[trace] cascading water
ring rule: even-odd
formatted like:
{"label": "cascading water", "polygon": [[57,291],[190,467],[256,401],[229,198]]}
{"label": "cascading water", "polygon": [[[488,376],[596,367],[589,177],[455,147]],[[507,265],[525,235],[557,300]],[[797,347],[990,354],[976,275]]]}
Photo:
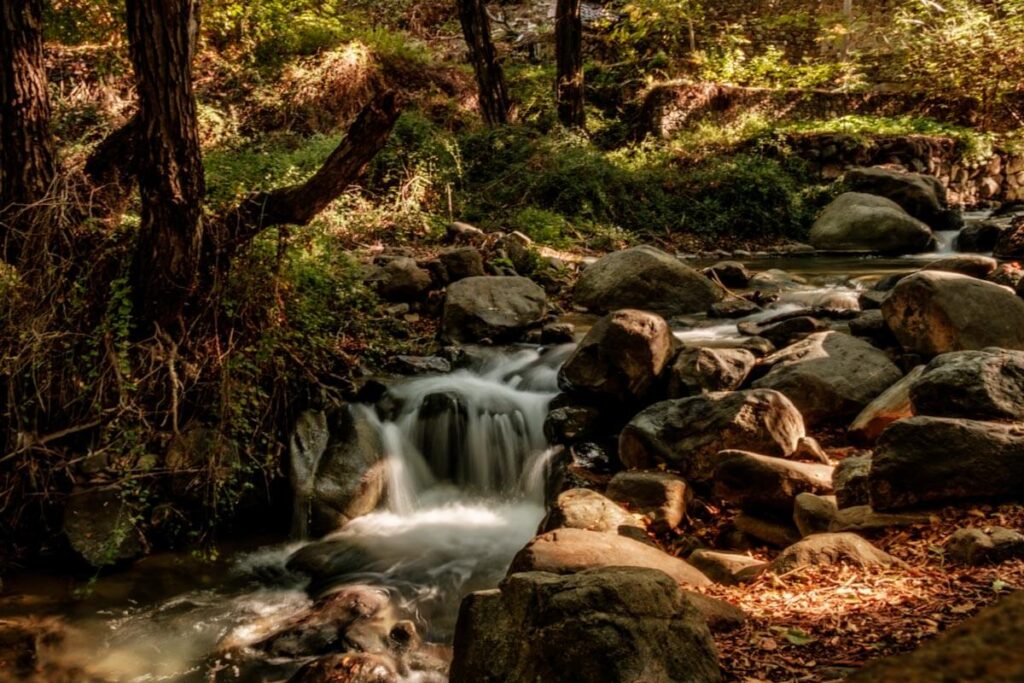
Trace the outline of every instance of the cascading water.
{"label": "cascading water", "polygon": [[[451,639],[461,597],[470,591],[493,587],[501,580],[514,554],[532,537],[543,514],[543,494],[549,456],[542,430],[548,404],[557,391],[556,371],[572,347],[496,354],[477,369],[411,379],[390,390],[389,410],[380,415],[376,406],[353,406],[379,430],[386,455],[388,475],[386,502],[381,509],[352,521],[323,539],[279,545],[239,556],[223,572],[211,577],[205,568],[189,578],[193,587],[166,599],[120,602],[102,596],[117,575],[96,583],[96,594],[74,619],[70,635],[55,650],[40,653],[44,661],[59,670],[81,672],[82,681],[132,681],[285,680],[302,661],[283,662],[264,656],[245,663],[211,664],[220,650],[252,647],[279,626],[310,608],[309,592],[319,594],[342,585],[372,585],[386,591],[401,612],[413,616],[423,638],[441,643]],[[315,473],[327,440],[327,423],[311,419],[298,446],[300,475]],[[293,484],[296,499],[295,532],[303,533],[313,486],[300,476]],[[287,568],[303,558],[315,558],[320,564],[312,580]],[[134,579],[165,581],[163,573],[141,574]]]}

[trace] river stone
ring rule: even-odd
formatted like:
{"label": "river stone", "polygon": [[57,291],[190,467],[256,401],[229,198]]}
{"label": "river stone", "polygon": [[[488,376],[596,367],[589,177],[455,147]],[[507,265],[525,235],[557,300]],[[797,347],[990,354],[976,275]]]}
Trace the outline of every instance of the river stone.
{"label": "river stone", "polygon": [[423,297],[431,286],[432,280],[429,271],[418,266],[415,260],[409,257],[398,257],[390,260],[384,265],[378,277],[378,291],[383,298],[389,301],[400,302],[408,302],[417,301]]}
{"label": "river stone", "polygon": [[676,398],[717,391],[730,391],[738,389],[746,380],[757,361],[753,353],[745,349],[733,348],[714,348],[694,347],[683,349],[676,357],[669,371],[668,388],[668,398]]}
{"label": "river stone", "polygon": [[862,537],[852,533],[824,533],[811,535],[788,547],[771,563],[770,570],[778,574],[782,574],[802,566],[816,566],[840,564],[848,564],[864,567],[885,567],[902,564],[900,561],[874,546]]}
{"label": "river stone", "polygon": [[883,433],[874,452],[868,481],[872,506],[878,510],[896,509],[928,503],[941,503],[980,499],[988,500],[1019,495],[1024,488],[1024,425],[1009,425],[962,419],[917,416],[895,422]]}
{"label": "river stone", "polygon": [[805,492],[824,494],[831,493],[833,467],[827,465],[803,463],[736,450],[726,450],[717,454],[713,477],[715,495],[723,500],[738,504],[744,511],[756,514],[760,512],[789,514],[793,511],[794,500],[798,494]]}
{"label": "river stone", "polygon": [[614,566],[651,568],[663,571],[679,584],[695,586],[707,585],[711,581],[700,572],[685,562],[645,543],[624,536],[579,529],[558,529],[540,535],[533,539],[514,557],[508,574],[527,571],[540,571],[561,574],[574,573],[593,568]]}
{"label": "river stone", "polygon": [[779,391],[788,397],[801,412],[806,424],[811,425],[853,417],[882,392],[900,379],[902,374],[886,355],[866,341],[838,332],[814,333],[802,341],[776,352],[761,362],[771,368],[768,374],[753,383],[754,387]]}
{"label": "river stone", "polygon": [[1007,226],[994,221],[982,221],[967,225],[958,234],[955,241],[955,248],[961,252],[992,252],[1000,236]]}
{"label": "river stone", "polygon": [[665,680],[683,683],[717,683],[721,678],[714,641],[701,613],[671,579],[658,570],[615,567],[589,570],[566,577],[535,571],[510,575],[498,589],[473,593],[463,600],[456,630],[450,680],[485,683],[535,683],[539,681],[561,681],[567,683],[646,683]]}
{"label": "river stone", "polygon": [[868,504],[870,500],[868,481],[871,465],[871,455],[852,455],[839,461],[833,472],[833,487],[839,508]]}
{"label": "river stone", "polygon": [[1024,640],[1024,591],[1013,591],[973,617],[942,633],[913,652],[880,659],[869,663],[845,679],[848,683],[930,683],[965,682],[1008,683],[1024,680],[1024,649],[1020,645]]}
{"label": "river stone", "polygon": [[707,312],[708,318],[721,318],[732,319],[745,317],[763,311],[762,307],[755,303],[746,299],[737,297],[730,297],[710,306]]}
{"label": "river stone", "polygon": [[[330,436],[321,455],[312,459],[300,469],[295,466],[296,460],[293,450],[293,490],[308,492],[310,532],[318,536],[337,529],[353,519],[374,511],[383,499],[387,477],[383,448],[377,428],[373,424],[362,406],[347,406],[330,417]],[[323,441],[315,441],[311,438],[308,443],[318,446]],[[313,477],[311,484],[303,477]]]}
{"label": "river stone", "polygon": [[1024,258],[1024,218],[1020,218],[1012,222],[1010,227],[1001,232],[997,240],[993,250],[993,256],[1000,259],[1017,259]]}
{"label": "river stone", "polygon": [[749,288],[760,291],[777,293],[785,291],[807,289],[807,281],[802,277],[780,269],[771,269],[754,274],[749,281]]}
{"label": "river stone", "polygon": [[679,526],[685,518],[689,493],[686,482],[681,478],[668,472],[654,471],[624,471],[616,474],[609,483],[606,494],[611,499],[625,505],[631,510],[647,517],[651,520],[650,528],[657,533],[666,533]]}
{"label": "river stone", "polygon": [[564,391],[616,402],[629,402],[642,400],[650,393],[675,352],[678,344],[666,322],[657,315],[643,311],[627,309],[617,311],[600,319],[591,329],[562,366],[558,374],[558,386]]}
{"label": "river stone", "polygon": [[902,279],[883,303],[882,310],[887,323],[905,351],[929,357],[951,351],[981,349],[992,346],[1024,350],[1024,302],[1009,289],[992,283],[963,275],[933,271],[922,271]]}
{"label": "river stone", "polygon": [[690,554],[687,559],[689,563],[700,570],[714,582],[726,585],[736,585],[754,579],[769,564],[745,554],[725,552],[705,549],[699,549]]}
{"label": "river stone", "polygon": [[451,341],[472,342],[487,339],[494,341],[513,340],[528,328],[542,321],[547,307],[547,298],[543,289],[527,278],[515,276],[467,277],[448,286],[444,307],[442,328],[444,336]]}
{"label": "river stone", "polygon": [[570,405],[551,409],[548,413],[543,426],[544,433],[549,442],[555,444],[567,444],[591,438],[600,433],[605,425],[601,412],[594,407]]}
{"label": "river stone", "polygon": [[988,277],[995,271],[999,264],[997,260],[993,258],[976,254],[960,254],[940,259],[924,266],[921,270],[928,271],[936,271],[957,273],[973,277],[984,279]]}
{"label": "river stone", "polygon": [[798,316],[773,323],[761,324],[739,323],[738,328],[741,333],[756,335],[767,339],[777,348],[782,348],[795,343],[814,333],[828,330],[829,326],[820,320],[811,316]]}
{"label": "river stone", "polygon": [[617,533],[622,526],[643,529],[643,525],[632,515],[614,501],[595,491],[583,488],[575,488],[561,493],[540,524],[539,531],[543,533],[562,528],[583,529],[606,533]]}
{"label": "river stone", "polygon": [[924,372],[925,365],[917,365],[907,375],[892,385],[868,404],[854,419],[847,431],[849,435],[855,442],[867,445],[873,444],[887,427],[895,421],[913,415],[913,410],[910,397],[910,388]]}
{"label": "river stone", "polygon": [[913,217],[927,224],[936,230],[956,230],[964,223],[959,214],[949,208],[945,186],[934,176],[899,171],[875,167],[863,167],[849,170],[844,177],[844,183],[854,191],[881,196],[893,201]]}
{"label": "river stone", "polygon": [[993,527],[988,529],[970,528],[962,528],[955,531],[946,543],[945,552],[947,558],[959,564],[975,566],[1000,563],[1009,559],[1024,558],[1024,536],[1016,531],[1003,527]]}
{"label": "river stone", "polygon": [[721,261],[705,269],[701,272],[709,278],[718,282],[728,288],[737,289],[742,289],[747,287],[751,278],[751,274],[742,263],[735,261]]}
{"label": "river stone", "polygon": [[929,226],[913,217],[893,201],[874,195],[852,192],[843,193],[827,206],[812,226],[809,238],[812,245],[818,250],[872,252],[894,255],[925,252],[935,248],[935,238]]}
{"label": "river stone", "polygon": [[804,492],[797,495],[794,501],[793,512],[793,520],[801,535],[805,537],[809,535],[828,532],[838,513],[836,498],[832,496],[823,496],[808,492]]}
{"label": "river stone", "polygon": [[923,373],[909,388],[909,395],[915,414],[939,417],[960,417],[985,420],[1024,420],[1024,352],[998,349],[987,349],[978,351],[960,351],[938,355],[925,367]]}
{"label": "river stone", "polygon": [[477,277],[485,275],[482,255],[479,250],[473,247],[461,247],[444,250],[440,253],[439,258],[441,262],[445,267],[449,282],[453,282],[470,277]]}
{"label": "river stone", "polygon": [[749,450],[770,455],[785,456],[793,452],[799,439],[805,435],[803,419],[791,401],[782,394],[771,390],[759,389],[733,392],[717,392],[695,397],[665,401],[652,405],[635,416],[619,434],[619,458],[628,467],[643,469],[664,465],[689,480],[706,480],[711,477],[717,453],[727,449]]}
{"label": "river stone", "polygon": [[144,550],[140,535],[134,524],[132,512],[123,499],[120,490],[116,488],[93,488],[75,487],[68,496],[63,515],[63,531],[71,546],[84,560],[97,569],[140,556]]}
{"label": "river stone", "polygon": [[640,246],[608,254],[586,268],[578,280],[574,290],[574,303],[597,313],[604,313],[625,308],[643,309],[667,315],[684,314],[702,312],[725,297],[725,290],[669,254],[649,246]]}

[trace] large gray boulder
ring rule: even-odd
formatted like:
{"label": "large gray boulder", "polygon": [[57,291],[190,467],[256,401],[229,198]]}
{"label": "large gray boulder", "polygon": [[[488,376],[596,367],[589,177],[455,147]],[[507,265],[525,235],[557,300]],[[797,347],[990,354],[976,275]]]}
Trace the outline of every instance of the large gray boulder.
{"label": "large gray boulder", "polygon": [[920,271],[901,280],[882,303],[882,311],[887,324],[906,351],[930,357],[944,352],[987,348],[991,346],[1011,349],[1024,350],[1024,302],[1008,288],[964,275],[935,271]]}
{"label": "large gray boulder", "polygon": [[660,681],[686,683],[717,683],[721,678],[715,646],[706,621],[689,597],[665,574],[656,570],[617,567],[591,570],[568,576],[537,572],[510,575],[497,589],[470,594],[462,603],[455,635],[450,680],[480,683],[535,683],[539,681],[560,681],[566,683],[649,683]]}
{"label": "large gray boulder", "polygon": [[580,529],[558,529],[538,536],[528,543],[514,558],[508,574],[527,571],[540,571],[561,574],[574,573],[597,567],[640,567],[660,570],[682,585],[699,586],[708,585],[711,581],[699,571],[684,561],[643,542],[623,536]]}
{"label": "large gray boulder", "polygon": [[829,204],[813,224],[808,240],[816,249],[826,251],[851,251],[893,254],[920,253],[935,249],[936,240],[929,226],[913,217],[892,201],[875,195],[851,192],[842,194]]}
{"label": "large gray boulder", "polygon": [[820,332],[765,358],[763,364],[771,366],[769,373],[752,384],[756,388],[773,389],[786,395],[802,413],[805,423],[811,425],[854,417],[869,403],[903,376],[900,370],[885,354],[864,340],[837,332]]}
{"label": "large gray boulder", "polygon": [[943,354],[936,357],[926,366],[922,375],[908,388],[914,414],[941,417],[959,417],[986,420],[1024,420],[1024,352],[999,349],[987,349],[979,351],[962,351]]}
{"label": "large gray boulder", "polygon": [[669,315],[703,312],[713,304],[723,299],[726,293],[722,287],[667,253],[650,246],[640,246],[608,254],[586,268],[578,280],[574,290],[574,303],[595,312],[604,313],[625,308],[641,309]]}
{"label": "large gray boulder", "polygon": [[736,450],[726,450],[718,454],[713,477],[715,495],[724,500],[738,504],[744,511],[757,514],[761,512],[789,514],[793,511],[795,498],[801,493],[829,494],[832,490],[833,467],[828,465],[805,463]]}
{"label": "large gray boulder", "polygon": [[777,456],[787,456],[796,449],[799,439],[805,435],[803,419],[791,401],[779,392],[763,389],[734,392],[717,392],[699,396],[656,403],[636,415],[619,434],[619,458],[629,468],[653,468],[664,465],[689,480],[706,480],[711,477],[717,453],[727,449],[747,450]]}
{"label": "large gray boulder", "polygon": [[855,191],[884,197],[894,202],[915,218],[938,230],[957,230],[963,222],[959,214],[949,208],[945,186],[935,177],[916,173],[903,172],[882,168],[866,167],[850,169],[845,175],[844,180],[846,185]]}
{"label": "large gray boulder", "polygon": [[670,361],[677,347],[677,342],[666,322],[659,316],[645,311],[625,309],[617,311],[600,319],[591,329],[559,370],[558,383],[564,391],[612,401],[632,401],[641,400],[650,393],[658,379]]}
{"label": "large gray boulder", "polygon": [[363,407],[346,406],[329,418],[322,413],[310,412],[301,415],[290,443],[290,477],[296,503],[293,530],[299,535],[321,535],[337,529],[356,517],[373,512],[383,499],[387,477],[383,448],[378,430]]}
{"label": "large gray boulder", "polygon": [[989,500],[1020,495],[1024,488],[1024,426],[960,419],[917,416],[896,422],[882,434],[872,458],[868,482],[872,507],[881,510],[903,508],[929,503],[942,503],[976,499]]}
{"label": "large gray boulder", "polygon": [[461,279],[448,287],[444,307],[442,329],[444,336],[451,341],[472,342],[488,339],[495,341],[514,340],[528,328],[537,324],[543,319],[547,306],[547,298],[543,288],[527,278],[515,276],[500,276],[494,277],[478,276]]}

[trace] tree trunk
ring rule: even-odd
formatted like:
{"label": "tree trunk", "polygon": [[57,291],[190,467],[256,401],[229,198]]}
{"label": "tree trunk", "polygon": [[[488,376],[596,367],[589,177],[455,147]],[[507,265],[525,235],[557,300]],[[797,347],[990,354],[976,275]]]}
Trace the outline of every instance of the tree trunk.
{"label": "tree trunk", "polygon": [[503,74],[491,36],[490,23],[484,0],[458,0],[458,7],[462,26],[471,61],[475,71],[478,84],[480,107],[485,121],[491,125],[508,123],[511,117],[511,105]]}
{"label": "tree trunk", "polygon": [[559,119],[565,126],[583,128],[585,124],[582,43],[582,23],[580,9],[580,0],[557,0],[556,13],[556,50],[557,64],[556,99]]}
{"label": "tree trunk", "polygon": [[26,234],[40,213],[36,204],[44,200],[52,186],[56,167],[53,140],[49,129],[50,111],[43,57],[42,22],[42,0],[4,0],[0,5],[0,256],[11,262],[16,261]]}
{"label": "tree trunk", "polygon": [[137,316],[165,327],[173,325],[180,317],[196,286],[203,240],[202,204],[205,188],[191,70],[199,19],[199,0],[126,0],[126,23],[139,100],[136,167],[142,206],[140,226],[132,280]]}

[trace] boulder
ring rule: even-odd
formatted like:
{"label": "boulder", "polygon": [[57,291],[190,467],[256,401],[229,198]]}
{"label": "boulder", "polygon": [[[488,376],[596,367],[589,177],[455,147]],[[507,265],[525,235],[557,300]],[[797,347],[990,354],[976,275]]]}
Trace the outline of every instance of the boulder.
{"label": "boulder", "polygon": [[780,269],[771,269],[754,274],[749,281],[749,288],[763,292],[777,293],[791,290],[808,289],[807,281],[802,277]]}
{"label": "boulder", "polygon": [[973,277],[984,279],[988,277],[995,271],[999,264],[997,260],[993,258],[976,254],[960,254],[939,259],[924,266],[921,270],[928,271],[936,271],[957,273]]}
{"label": "boulder", "polygon": [[842,508],[868,504],[870,500],[869,486],[868,482],[871,466],[871,455],[853,455],[840,460],[833,472],[833,487],[838,506]]}
{"label": "boulder", "polygon": [[930,503],[940,503],[978,499],[988,500],[1019,495],[1024,488],[1024,426],[961,419],[918,416],[898,421],[890,426],[882,435],[873,456],[868,482],[872,507],[880,511]]}
{"label": "boulder", "polygon": [[532,239],[520,232],[515,231],[501,237],[495,244],[495,249],[505,253],[518,273],[530,273],[535,270],[539,260],[539,256],[536,250]]}
{"label": "boulder", "polygon": [[756,388],[776,390],[787,396],[801,412],[807,425],[811,425],[853,417],[882,392],[900,379],[903,374],[885,354],[864,340],[836,332],[814,333],[802,341],[781,350],[764,359],[763,364],[772,367],[766,375],[752,384]]}
{"label": "boulder", "polygon": [[952,230],[960,228],[963,222],[959,214],[949,208],[945,187],[936,177],[915,173],[910,173],[875,167],[865,167],[850,169],[844,176],[844,183],[854,191],[885,197],[897,204],[910,215],[937,230]]}
{"label": "boulder", "polygon": [[776,322],[763,324],[749,324],[742,323],[738,326],[741,333],[759,336],[768,340],[777,348],[782,348],[802,340],[811,334],[828,330],[829,326],[821,320],[811,316],[797,316]]}
{"label": "boulder", "polygon": [[786,547],[800,540],[801,536],[798,530],[791,522],[756,516],[742,512],[734,518],[733,523],[737,530],[749,537],[770,545],[782,548]]}
{"label": "boulder", "polygon": [[650,246],[640,246],[608,254],[586,268],[578,280],[573,293],[574,303],[595,312],[604,313],[625,308],[636,308],[668,315],[702,312],[725,297],[723,288],[668,254]]}
{"label": "boulder", "polygon": [[827,206],[812,226],[809,238],[811,243],[816,249],[826,251],[843,251],[874,252],[894,255],[925,252],[935,248],[935,238],[929,226],[913,217],[894,202],[879,196],[853,192],[843,193]]}
{"label": "boulder", "polygon": [[547,345],[554,345],[572,343],[575,341],[575,327],[572,323],[562,322],[556,322],[545,325],[541,330],[541,343]]}
{"label": "boulder", "polygon": [[802,537],[828,532],[836,517],[838,510],[835,496],[816,495],[807,491],[796,496],[793,508],[793,520]]}
{"label": "boulder", "polygon": [[631,402],[643,400],[655,388],[656,382],[671,360],[677,348],[677,343],[667,323],[657,315],[643,311],[626,309],[605,316],[596,323],[561,367],[558,374],[559,387],[564,391],[613,402]]}
{"label": "boulder", "polygon": [[425,296],[433,283],[429,271],[419,267],[414,259],[407,257],[398,257],[387,261],[378,277],[378,291],[383,298],[389,301],[404,302],[417,301]]}
{"label": "boulder", "polygon": [[747,287],[751,277],[751,273],[742,263],[734,261],[721,261],[705,269],[701,272],[709,278],[728,288],[735,289],[742,289]]}
{"label": "boulder", "polygon": [[547,305],[546,294],[541,287],[527,278],[515,276],[484,277],[466,277],[448,287],[444,307],[442,328],[444,336],[451,341],[462,342],[472,342],[487,339],[494,341],[513,340],[528,328],[539,323],[543,319]]}
{"label": "boulder", "polygon": [[961,252],[992,252],[1001,234],[1006,230],[1007,226],[994,221],[984,221],[967,225],[960,231],[955,240],[955,248]]}
{"label": "boulder", "polygon": [[761,306],[744,298],[731,297],[715,303],[708,308],[707,315],[711,318],[723,318],[732,319],[745,317],[759,312],[763,310]]}
{"label": "boulder", "polygon": [[895,421],[914,415],[910,397],[910,389],[913,384],[924,372],[924,365],[917,365],[905,376],[893,384],[868,404],[852,421],[847,431],[849,435],[855,442],[866,445],[873,444],[887,427]]}
{"label": "boulder", "polygon": [[650,528],[657,533],[666,533],[679,526],[685,518],[689,493],[685,480],[670,473],[658,471],[627,471],[616,474],[609,484],[605,494],[611,499],[627,506],[630,510],[645,516],[651,520]]}
{"label": "boulder", "polygon": [[671,579],[657,570],[615,567],[590,570],[569,576],[532,572],[510,575],[498,589],[473,593],[462,601],[456,630],[450,680],[485,683],[533,683],[541,681],[632,683],[675,681],[682,683],[717,683],[721,678],[715,646],[704,617]]}
{"label": "boulder", "polygon": [[87,562],[97,569],[141,556],[144,550],[141,536],[135,525],[132,512],[117,488],[95,488],[75,487],[67,499],[63,514],[63,532],[72,548]]}
{"label": "boulder", "polygon": [[899,560],[880,550],[863,538],[853,533],[823,533],[811,535],[788,547],[771,563],[770,568],[774,573],[782,574],[802,566],[816,566],[840,564],[849,564],[861,567],[886,567],[902,564]]}
{"label": "boulder", "polygon": [[576,406],[570,405],[551,409],[546,417],[543,428],[545,436],[551,444],[567,444],[582,440],[589,439],[600,433],[605,426],[601,412],[592,406]]}
{"label": "boulder", "polygon": [[985,420],[1024,420],[1024,352],[999,349],[987,349],[976,351],[961,351],[942,354],[934,358],[909,388],[909,396],[915,414],[939,417],[960,417]]}
{"label": "boulder", "polygon": [[724,500],[738,504],[745,512],[756,513],[760,512],[788,514],[792,512],[796,496],[804,492],[826,494],[831,492],[833,467],[826,465],[803,463],[736,450],[724,450],[717,455],[713,477],[715,495]]}
{"label": "boulder", "polygon": [[668,377],[668,397],[676,398],[718,391],[730,391],[738,389],[745,381],[756,363],[756,357],[748,350],[736,348],[714,348],[692,347],[679,352],[672,364]]}
{"label": "boulder", "polygon": [[959,564],[976,566],[1000,563],[1009,559],[1024,558],[1024,535],[1014,530],[1002,527],[982,528],[962,528],[955,531],[946,543],[945,552],[947,558]]}
{"label": "boulder", "polygon": [[445,267],[449,282],[455,282],[470,277],[479,277],[485,275],[483,259],[479,250],[473,247],[461,247],[444,250],[440,253],[439,258],[441,262]]}
{"label": "boulder", "polygon": [[727,449],[749,450],[770,455],[785,456],[793,452],[799,439],[805,435],[803,419],[791,401],[779,392],[761,389],[735,392],[717,392],[695,397],[665,401],[652,405],[635,416],[619,434],[619,458],[628,467],[643,469],[664,465],[689,480],[708,480],[712,473],[717,453]]}
{"label": "boulder", "polygon": [[486,237],[485,233],[478,228],[467,223],[457,221],[452,223],[447,227],[446,234],[446,241],[450,243],[462,243],[477,244],[483,242]]}
{"label": "boulder", "polygon": [[561,528],[582,529],[606,533],[618,533],[620,527],[645,528],[636,518],[612,500],[595,491],[583,488],[575,488],[561,493],[540,524],[539,531],[543,533]]}
{"label": "boulder", "polygon": [[650,545],[624,536],[579,529],[558,529],[538,536],[528,543],[514,558],[508,574],[529,571],[539,571],[560,574],[570,574],[597,567],[642,567],[660,570],[682,585],[699,586],[710,584],[709,579],[689,564]]}
{"label": "boulder", "polygon": [[951,351],[981,349],[991,346],[1024,350],[1024,302],[1008,288],[964,275],[934,271],[920,271],[901,280],[882,304],[882,311],[886,321],[905,351],[929,357]]}
{"label": "boulder", "polygon": [[1011,226],[1001,232],[996,241],[993,251],[993,256],[999,259],[1019,259],[1024,258],[1024,218],[1020,218],[1013,221]]}
{"label": "boulder", "polygon": [[703,549],[699,549],[689,555],[688,562],[697,568],[714,582],[727,585],[736,585],[754,579],[769,564],[745,554],[725,552]]}
{"label": "boulder", "polygon": [[913,652],[872,661],[845,679],[849,683],[944,683],[948,681],[1007,683],[1024,680],[1024,648],[1019,647],[1024,640],[1024,591],[1016,591],[1006,595],[973,617],[942,633]]}

